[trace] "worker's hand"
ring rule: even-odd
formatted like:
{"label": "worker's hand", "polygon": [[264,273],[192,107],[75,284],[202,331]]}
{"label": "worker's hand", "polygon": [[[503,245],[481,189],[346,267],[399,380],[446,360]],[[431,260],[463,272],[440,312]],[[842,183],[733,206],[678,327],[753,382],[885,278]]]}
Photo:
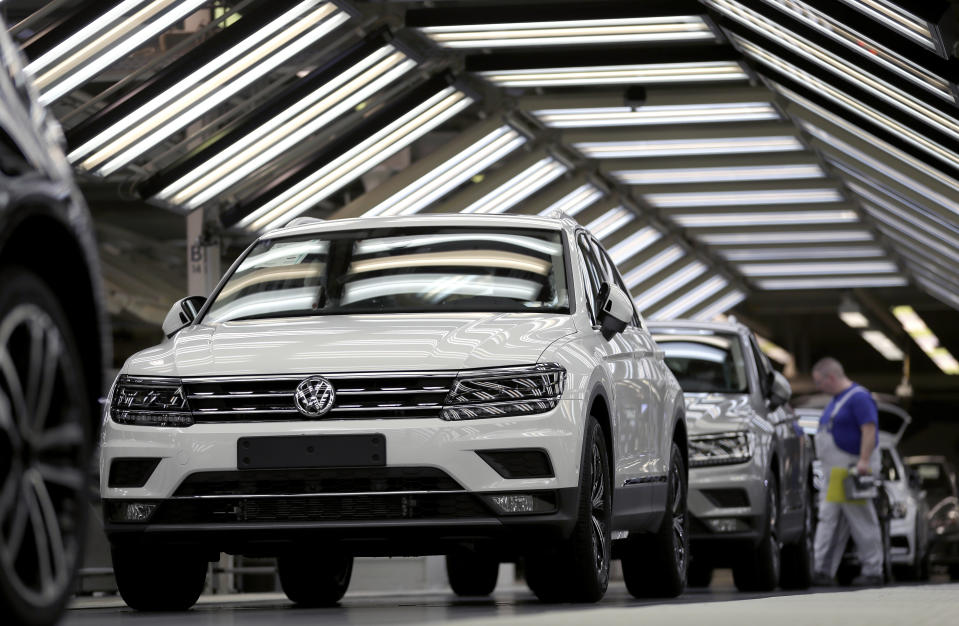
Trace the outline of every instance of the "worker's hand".
{"label": "worker's hand", "polygon": [[871,470],[869,462],[865,460],[860,459],[857,463],[856,468],[857,474],[862,476],[870,474]]}

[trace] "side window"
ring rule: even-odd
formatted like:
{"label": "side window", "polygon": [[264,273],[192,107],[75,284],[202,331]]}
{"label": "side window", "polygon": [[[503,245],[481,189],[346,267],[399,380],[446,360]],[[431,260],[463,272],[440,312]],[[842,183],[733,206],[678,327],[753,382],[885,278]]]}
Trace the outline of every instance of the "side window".
{"label": "side window", "polygon": [[587,300],[593,321],[596,322],[595,307],[595,298],[602,281],[600,273],[587,240],[583,234],[578,237],[578,246],[581,258],[581,268],[584,274],[587,294]]}
{"label": "side window", "polygon": [[764,397],[768,397],[771,376],[773,370],[766,356],[759,348],[754,335],[750,334],[749,338],[749,342],[756,362],[757,370],[760,380],[760,386],[761,392]]}
{"label": "side window", "polygon": [[[630,294],[618,270],[606,251],[601,245],[594,241],[592,243],[596,255],[600,260],[606,281],[616,285],[628,295]],[[632,323],[636,326],[642,327],[639,317],[634,304],[633,309],[633,318]]]}

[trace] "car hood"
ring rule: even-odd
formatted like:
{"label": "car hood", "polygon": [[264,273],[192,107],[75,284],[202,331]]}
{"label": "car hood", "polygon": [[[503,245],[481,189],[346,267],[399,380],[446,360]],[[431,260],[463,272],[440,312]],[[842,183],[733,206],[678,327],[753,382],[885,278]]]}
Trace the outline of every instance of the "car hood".
{"label": "car hood", "polygon": [[305,319],[298,318],[240,321],[188,327],[163,344],[134,355],[123,369],[125,374],[190,377],[194,376],[323,373],[362,371],[414,371],[451,370],[534,363],[551,343],[575,331],[572,316],[522,313],[455,313],[441,314],[347,315]]}
{"label": "car hood", "polygon": [[685,393],[684,397],[686,409],[687,427],[690,435],[696,435],[745,430],[749,429],[751,424],[763,423],[750,404],[748,394]]}

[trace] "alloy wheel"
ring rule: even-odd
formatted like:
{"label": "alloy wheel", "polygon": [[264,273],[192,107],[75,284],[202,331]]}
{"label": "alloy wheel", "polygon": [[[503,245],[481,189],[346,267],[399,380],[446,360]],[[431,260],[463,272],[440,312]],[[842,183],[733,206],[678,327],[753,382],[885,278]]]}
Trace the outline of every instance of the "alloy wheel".
{"label": "alloy wheel", "polygon": [[81,408],[86,400],[62,333],[47,311],[33,304],[22,304],[12,308],[0,322],[0,456],[0,540],[0,573],[20,599],[27,605],[42,608],[58,602],[71,583],[79,553],[82,528],[78,527],[86,501],[86,439]]}
{"label": "alloy wheel", "polygon": [[608,519],[609,513],[607,504],[608,480],[607,473],[603,465],[600,444],[594,440],[592,447],[591,456],[591,494],[590,499],[591,531],[596,571],[603,580],[608,576],[610,550],[608,535]]}
{"label": "alloy wheel", "polygon": [[672,518],[672,529],[674,541],[674,557],[677,571],[682,573],[684,579],[687,566],[687,514],[685,489],[681,474],[682,470],[678,463],[674,460],[671,467],[669,478],[670,500],[672,504],[671,514]]}

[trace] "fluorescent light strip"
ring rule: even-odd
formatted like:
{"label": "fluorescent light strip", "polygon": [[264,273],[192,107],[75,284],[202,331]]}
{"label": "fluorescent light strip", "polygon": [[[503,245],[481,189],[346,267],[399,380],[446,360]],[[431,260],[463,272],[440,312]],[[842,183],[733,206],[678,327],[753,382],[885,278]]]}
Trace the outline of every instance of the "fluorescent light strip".
{"label": "fluorescent light strip", "polygon": [[885,251],[878,247],[869,246],[869,247],[827,247],[802,248],[759,248],[719,249],[718,252],[727,260],[733,262],[744,262],[768,260],[834,259],[843,258],[858,258],[885,257]]}
{"label": "fluorescent light strip", "polygon": [[941,346],[938,338],[915,311],[912,307],[906,305],[893,307],[892,312],[899,321],[903,328],[922,350],[944,373],[952,375],[959,374],[959,364],[946,348]]}
{"label": "fluorescent light strip", "polygon": [[547,156],[462,210],[461,213],[479,213],[498,214],[503,213],[568,171],[568,167],[551,157]]}
{"label": "fluorescent light strip", "polygon": [[841,0],[847,4],[868,15],[877,21],[907,37],[935,51],[937,48],[927,22],[904,10],[900,6],[881,0]]}
{"label": "fluorescent light strip", "polygon": [[922,244],[931,250],[954,262],[959,262],[959,255],[954,247],[949,246],[929,237],[923,232],[913,227],[908,223],[885,214],[874,206],[864,203],[863,208],[875,219],[883,223],[884,227],[879,227],[882,232],[896,241],[901,241],[905,237]]}
{"label": "fluorescent light strip", "polygon": [[707,182],[723,182],[806,179],[821,178],[825,176],[821,168],[813,164],[794,164],[796,165],[744,166],[631,170],[621,170],[610,172],[616,179],[625,184],[634,185],[689,184]]}
{"label": "fluorescent light strip", "polygon": [[611,259],[616,265],[620,265],[651,245],[660,239],[664,235],[651,225],[638,230],[610,248],[608,252]]}
{"label": "fluorescent light strip", "polygon": [[959,123],[956,119],[908,93],[895,88],[865,71],[858,66],[830,53],[806,40],[783,28],[779,24],[744,6],[740,3],[730,0],[710,0],[709,4],[734,19],[767,36],[801,56],[845,79],[854,81],[874,96],[937,128],[959,140]]}
{"label": "fluorescent light strip", "polygon": [[849,230],[845,231],[805,231],[730,233],[709,233],[695,235],[698,240],[708,245],[774,244],[844,242],[855,242],[864,241],[873,242],[873,237],[868,231],[856,230]]}
{"label": "fluorescent light strip", "polygon": [[839,316],[846,325],[852,328],[868,328],[869,324],[869,320],[859,311],[840,311]]}
{"label": "fluorescent light strip", "polygon": [[[890,167],[862,152],[832,135],[808,123],[802,123],[803,127],[812,135],[840,151],[844,157],[848,156],[888,177],[909,189],[923,196],[941,206],[959,215],[959,203],[947,196],[931,189],[913,178],[904,175],[900,170]],[[948,185],[948,181],[943,177],[938,180]],[[959,184],[954,188],[959,194]],[[834,164],[838,163],[834,160],[830,161]],[[842,168],[848,170],[848,165]]]}
{"label": "fluorescent light strip", "polygon": [[671,275],[658,284],[635,298],[634,302],[640,311],[644,311],[651,307],[664,298],[704,273],[707,269],[706,265],[699,261],[694,261]]}
{"label": "fluorescent light strip", "polygon": [[685,251],[680,245],[673,244],[642,263],[628,272],[623,278],[628,289],[631,290],[635,287],[664,269],[686,255]]}
{"label": "fluorescent light strip", "polygon": [[694,228],[736,226],[797,225],[820,224],[853,223],[860,222],[856,211],[768,211],[766,212],[709,213],[684,214],[669,214],[668,218],[683,228]]}
{"label": "fluorescent light strip", "polygon": [[603,197],[604,193],[592,184],[588,183],[579,187],[563,197],[540,212],[539,215],[545,216],[554,211],[560,211],[571,217],[574,216]]}
{"label": "fluorescent light strip", "polygon": [[349,18],[346,13],[339,12],[326,19],[329,14],[322,8],[283,30],[275,39],[260,46],[241,62],[223,70],[154,115],[147,124],[132,128],[99,151],[80,163],[85,169],[94,169],[103,160],[110,159],[96,171],[100,174],[106,176],[125,166],[144,153],[250,85],[321,39]]}
{"label": "fluorescent light strip", "polygon": [[158,196],[174,204],[195,208],[229,188],[272,161],[365,100],[413,68],[416,64],[390,46],[386,46],[319,88],[269,121],[214,156],[160,192]]}
{"label": "fluorescent light strip", "polygon": [[366,212],[364,217],[403,215],[415,214],[422,210],[491,165],[497,162],[527,141],[525,137],[509,126],[501,126],[449,160]]}
{"label": "fluorescent light strip", "polygon": [[237,224],[255,231],[276,227],[307,210],[345,185],[371,169],[471,104],[473,100],[451,87],[436,94],[396,120],[254,211]]}
{"label": "fluorescent light strip", "polygon": [[755,45],[742,38],[734,37],[746,54],[775,68],[845,108],[870,119],[877,124],[897,134],[908,142],[933,155],[959,167],[959,155],[918,133],[906,126],[849,96],[825,82]]}
{"label": "fluorescent light strip", "polygon": [[418,29],[440,46],[450,48],[482,48],[612,43],[662,42],[666,41],[716,39],[715,35],[702,17],[693,15],[685,16],[677,16],[526,22],[422,27]]}
{"label": "fluorescent light strip", "polygon": [[714,139],[681,139],[634,141],[586,142],[575,143],[574,147],[589,158],[603,159],[610,158],[631,158],[677,156],[689,156],[721,154],[779,152],[805,150],[804,146],[793,136],[771,136],[769,137],[734,137]]}
{"label": "fluorescent light strip", "polygon": [[200,107],[204,97],[236,90],[235,84],[246,85],[246,79],[243,73],[302,34],[307,33],[275,55],[279,60],[271,58],[253,69],[254,73],[264,73],[319,38],[329,30],[347,20],[348,16],[333,5],[315,0],[308,0],[297,5],[197,70],[176,84],[69,153],[70,162],[80,162],[85,169],[92,169],[178,115],[189,114]]}
{"label": "fluorescent light strip", "polygon": [[[924,231],[931,233],[951,247],[959,249],[959,238],[955,223],[950,224],[944,221],[932,220],[938,222],[935,226],[928,224],[924,224],[916,219],[918,214],[925,216],[924,211],[917,211],[910,206],[910,210],[904,210],[897,205],[887,200],[888,196],[881,196],[855,182],[848,182],[849,188],[856,193],[878,207],[908,223],[921,224]],[[949,230],[943,230],[938,226],[942,226]]]}
{"label": "fluorescent light strip", "polygon": [[683,315],[728,285],[728,281],[718,276],[714,276],[666,306],[649,315],[650,319],[672,320]]}
{"label": "fluorescent light strip", "polygon": [[760,280],[755,282],[762,290],[806,290],[881,287],[898,287],[907,285],[908,281],[900,276],[877,277],[856,276],[852,277],[825,278],[821,277],[813,278],[792,278]]}
{"label": "fluorescent light strip", "polygon": [[712,321],[718,316],[733,308],[746,298],[745,294],[740,291],[736,290],[722,297],[693,315],[689,318],[696,321]]}
{"label": "fluorescent light strip", "polygon": [[763,0],[768,3],[828,36],[865,57],[882,65],[889,70],[894,72],[942,98],[956,102],[948,82],[905,57],[899,56],[887,47],[843,24],[826,14],[799,0]]}
{"label": "fluorescent light strip", "polygon": [[875,330],[863,330],[860,334],[871,346],[885,358],[892,361],[902,361],[904,357],[903,353],[886,335],[879,331]]}
{"label": "fluorescent light strip", "polygon": [[538,87],[584,85],[621,84],[651,84],[677,82],[746,80],[748,76],[744,72],[738,62],[726,61],[715,62],[646,64],[638,65],[615,65],[591,67],[553,68],[490,71],[480,72],[481,76],[502,87]]}
{"label": "fluorescent light strip", "polygon": [[[867,142],[879,152],[893,156],[899,161],[906,164],[959,193],[959,182],[939,170],[891,145],[887,142],[851,123],[843,117],[836,115],[783,86],[777,84],[777,89],[781,94],[824,119],[857,137]],[[930,190],[910,177],[904,175],[897,169],[888,167],[880,162],[865,157],[865,153],[856,150],[856,158],[867,164],[900,183],[907,186],[915,186],[916,190],[939,203],[944,196]],[[799,120],[804,129],[814,134],[814,130],[819,130],[818,135],[822,140],[835,146],[849,146],[832,135],[808,122]],[[958,213],[959,209],[952,209]]]}
{"label": "fluorescent light strip", "polygon": [[636,216],[629,210],[622,207],[617,207],[608,211],[585,226],[598,240],[602,240],[609,236],[628,223],[634,220]]}
{"label": "fluorescent light strip", "polygon": [[141,4],[144,0],[134,0],[121,3],[25,67],[27,72],[36,76],[35,84],[41,93],[38,98],[41,104],[48,105],[99,73],[204,4],[204,0],[188,0],[176,3],[170,8],[171,0],[159,0],[142,9],[105,31],[112,24],[121,16]]}
{"label": "fluorescent light strip", "polygon": [[837,189],[797,189],[722,191],[648,194],[643,196],[646,201],[658,208],[768,205],[821,203],[838,202],[844,199]]}
{"label": "fluorescent light strip", "polygon": [[768,276],[840,275],[863,274],[880,274],[893,273],[898,271],[896,264],[890,261],[844,262],[831,261],[820,263],[763,263],[741,264],[737,265],[737,269],[744,275],[749,277]]}
{"label": "fluorescent light strip", "polygon": [[719,103],[676,105],[644,105],[637,109],[622,107],[549,109],[531,111],[546,127],[559,128],[580,128],[618,126],[636,126],[693,123],[706,123],[775,120],[781,119],[778,112],[769,102],[745,102],[743,103]]}

